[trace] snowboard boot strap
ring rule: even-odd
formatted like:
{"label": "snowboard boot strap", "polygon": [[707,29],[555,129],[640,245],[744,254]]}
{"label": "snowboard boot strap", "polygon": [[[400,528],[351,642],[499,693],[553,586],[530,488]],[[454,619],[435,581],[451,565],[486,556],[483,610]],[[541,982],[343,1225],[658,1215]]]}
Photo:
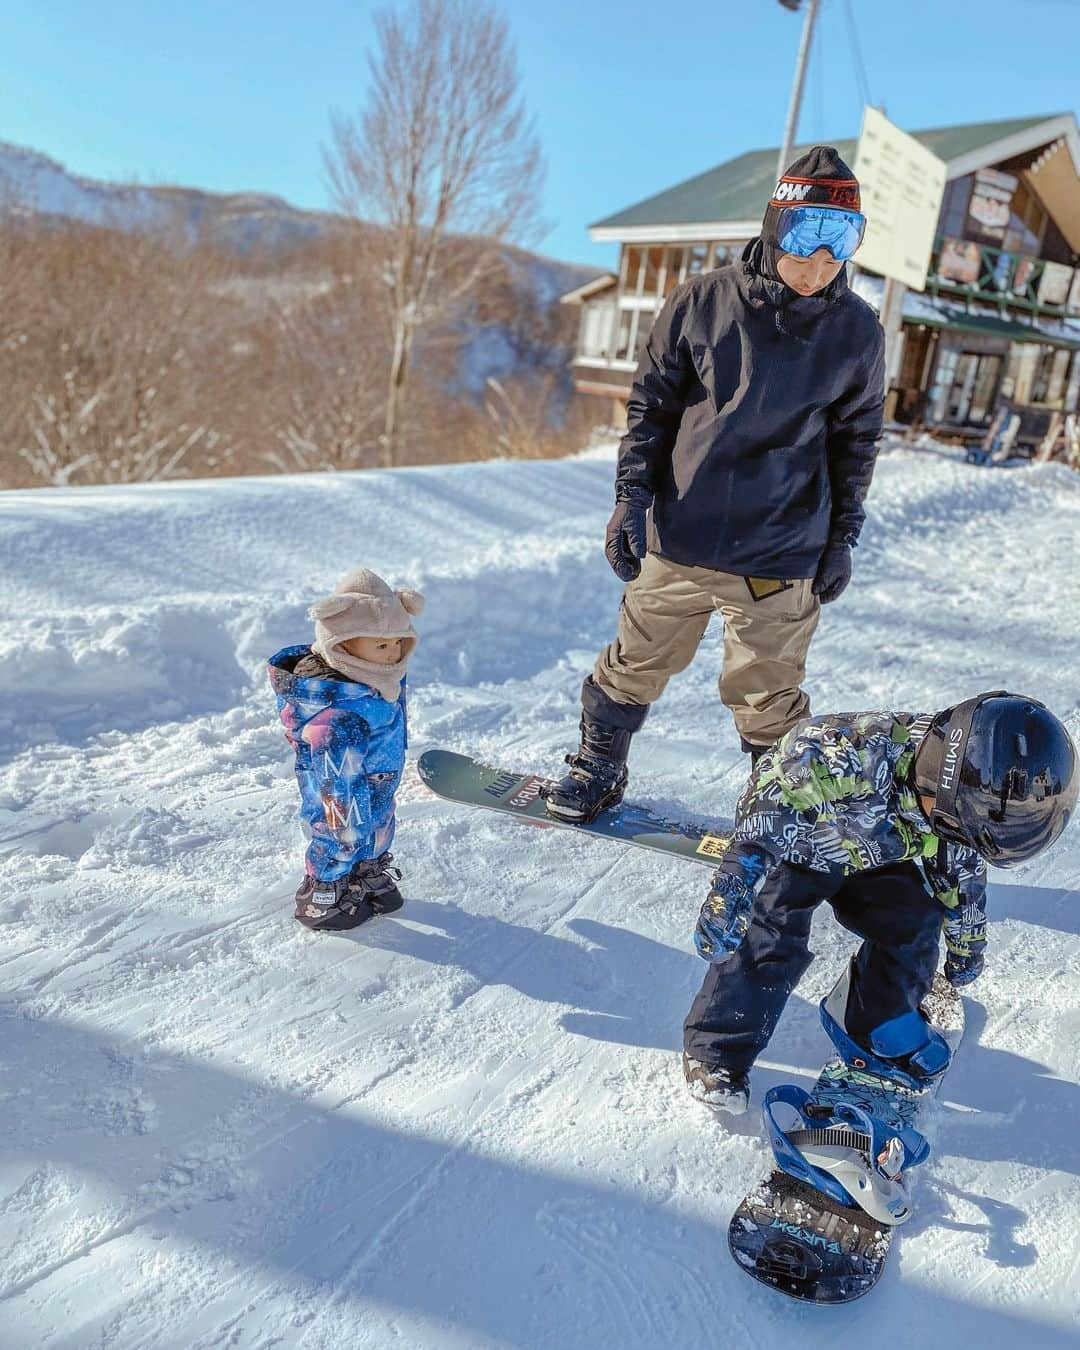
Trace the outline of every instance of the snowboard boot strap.
{"label": "snowboard boot strap", "polygon": [[393,854],[386,852],[376,858],[362,861],[354,865],[350,873],[351,886],[370,904],[376,913],[385,914],[394,912],[402,907],[403,900],[396,883],[402,879],[401,869],[393,865]]}
{"label": "snowboard boot strap", "polygon": [[626,763],[633,734],[642,725],[648,710],[646,706],[617,704],[595,685],[590,677],[585,681],[582,692],[582,715],[580,721],[580,743],[577,752],[566,757],[570,772],[560,781],[546,786],[543,790],[550,813],[561,819],[584,823],[591,821],[601,811],[621,801],[627,778]]}
{"label": "snowboard boot strap", "polygon": [[872,1073],[898,1083],[914,1091],[922,1091],[929,1087],[945,1072],[951,1060],[951,1051],[945,1038],[917,1011],[905,1013],[876,1027],[866,1039],[868,1044],[854,1038],[845,1028],[852,968],[849,963],[831,993],[820,1004],[821,1019],[825,1030],[842,1058],[851,1068]]}
{"label": "snowboard boot strap", "polygon": [[793,1085],[784,1085],[767,1092],[763,1105],[765,1124],[778,1166],[785,1172],[810,1185],[843,1206],[857,1206],[882,1223],[896,1225],[912,1215],[904,1172],[926,1161],[930,1151],[926,1139],[912,1127],[899,1129],[854,1103],[840,1102],[830,1105],[814,1103],[807,1092]]}

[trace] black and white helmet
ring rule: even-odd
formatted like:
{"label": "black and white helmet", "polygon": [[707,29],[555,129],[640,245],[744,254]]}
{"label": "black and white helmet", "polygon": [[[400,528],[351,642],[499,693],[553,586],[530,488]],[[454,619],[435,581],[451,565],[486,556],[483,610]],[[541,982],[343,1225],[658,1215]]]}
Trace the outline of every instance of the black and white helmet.
{"label": "black and white helmet", "polygon": [[914,786],[919,793],[934,798],[930,821],[935,835],[972,847],[994,866],[1011,867],[1029,860],[1051,845],[1063,831],[1078,801],[1077,751],[1063,723],[1035,698],[993,690],[936,714],[918,748],[913,767]]}

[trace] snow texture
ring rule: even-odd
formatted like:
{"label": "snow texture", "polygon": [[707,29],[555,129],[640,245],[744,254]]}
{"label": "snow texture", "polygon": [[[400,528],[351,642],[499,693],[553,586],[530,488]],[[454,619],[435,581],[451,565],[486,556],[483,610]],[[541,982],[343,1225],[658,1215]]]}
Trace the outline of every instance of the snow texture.
{"label": "snow texture", "polygon": [[[613,630],[620,590],[599,548],[611,496],[611,452],[563,462],[502,463],[378,473],[0,493],[0,793],[3,1127],[0,1161],[0,1346],[333,1350],[385,1347],[665,1350],[881,1343],[883,1330],[919,1347],[1074,1347],[1080,1334],[1080,828],[1025,870],[991,876],[989,969],[967,998],[967,1037],[927,1127],[935,1149],[879,1289],[848,1309],[806,1310],[750,1283],[727,1254],[726,1223],[770,1158],[755,1110],[726,1130],[684,1090],[679,1062],[681,1019],[704,971],[689,940],[704,881],[701,868],[448,804],[422,790],[412,757],[432,743],[547,771],[574,742],[580,680]],[[882,454],[852,588],[825,613],[809,666],[817,709],[929,708],[991,686],[1038,694],[1080,733],[1076,656],[1080,627],[1080,479],[1057,466],[978,470],[936,447]],[[308,638],[305,608],[348,564],[367,565],[429,597],[411,680],[411,738],[395,850],[405,870],[406,909],[345,935],[313,935],[290,918],[302,858],[292,772],[261,663],[275,649]],[[681,802],[696,816],[730,815],[747,767],[715,689],[722,639],[715,623],[694,666],[674,682],[636,741],[632,792],[663,811]],[[807,1086],[829,1051],[815,1011],[853,945],[825,911],[815,920],[815,960],[754,1077],[755,1098],[785,1079]]]}

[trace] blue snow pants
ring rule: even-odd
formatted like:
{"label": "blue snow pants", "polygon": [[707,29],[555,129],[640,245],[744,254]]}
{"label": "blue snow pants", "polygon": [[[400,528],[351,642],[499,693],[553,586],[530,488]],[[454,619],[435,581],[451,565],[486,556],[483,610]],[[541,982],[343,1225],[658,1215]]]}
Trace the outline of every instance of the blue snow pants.
{"label": "blue snow pants", "polygon": [[745,1072],[768,1043],[789,997],[813,958],[808,946],[813,911],[828,900],[839,923],[864,940],[854,963],[845,1027],[852,1037],[863,1042],[881,1024],[917,1008],[930,989],[938,961],[943,908],[929,892],[917,864],[904,862],[840,878],[783,863],[774,869],[756,898],[748,931],[733,955],[723,963],[710,965],[684,1024],[684,1044],[687,1055],[709,1066]]}

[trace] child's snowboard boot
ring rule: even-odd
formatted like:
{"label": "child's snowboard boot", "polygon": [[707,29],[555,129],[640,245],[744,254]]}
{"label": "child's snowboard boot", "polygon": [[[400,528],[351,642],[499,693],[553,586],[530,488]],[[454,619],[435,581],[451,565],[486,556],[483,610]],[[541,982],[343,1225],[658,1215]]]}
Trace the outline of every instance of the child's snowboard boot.
{"label": "child's snowboard boot", "polygon": [[749,1076],[744,1072],[709,1066],[683,1053],[683,1071],[689,1090],[694,1097],[714,1110],[731,1115],[741,1115],[748,1109],[750,1097]]}

